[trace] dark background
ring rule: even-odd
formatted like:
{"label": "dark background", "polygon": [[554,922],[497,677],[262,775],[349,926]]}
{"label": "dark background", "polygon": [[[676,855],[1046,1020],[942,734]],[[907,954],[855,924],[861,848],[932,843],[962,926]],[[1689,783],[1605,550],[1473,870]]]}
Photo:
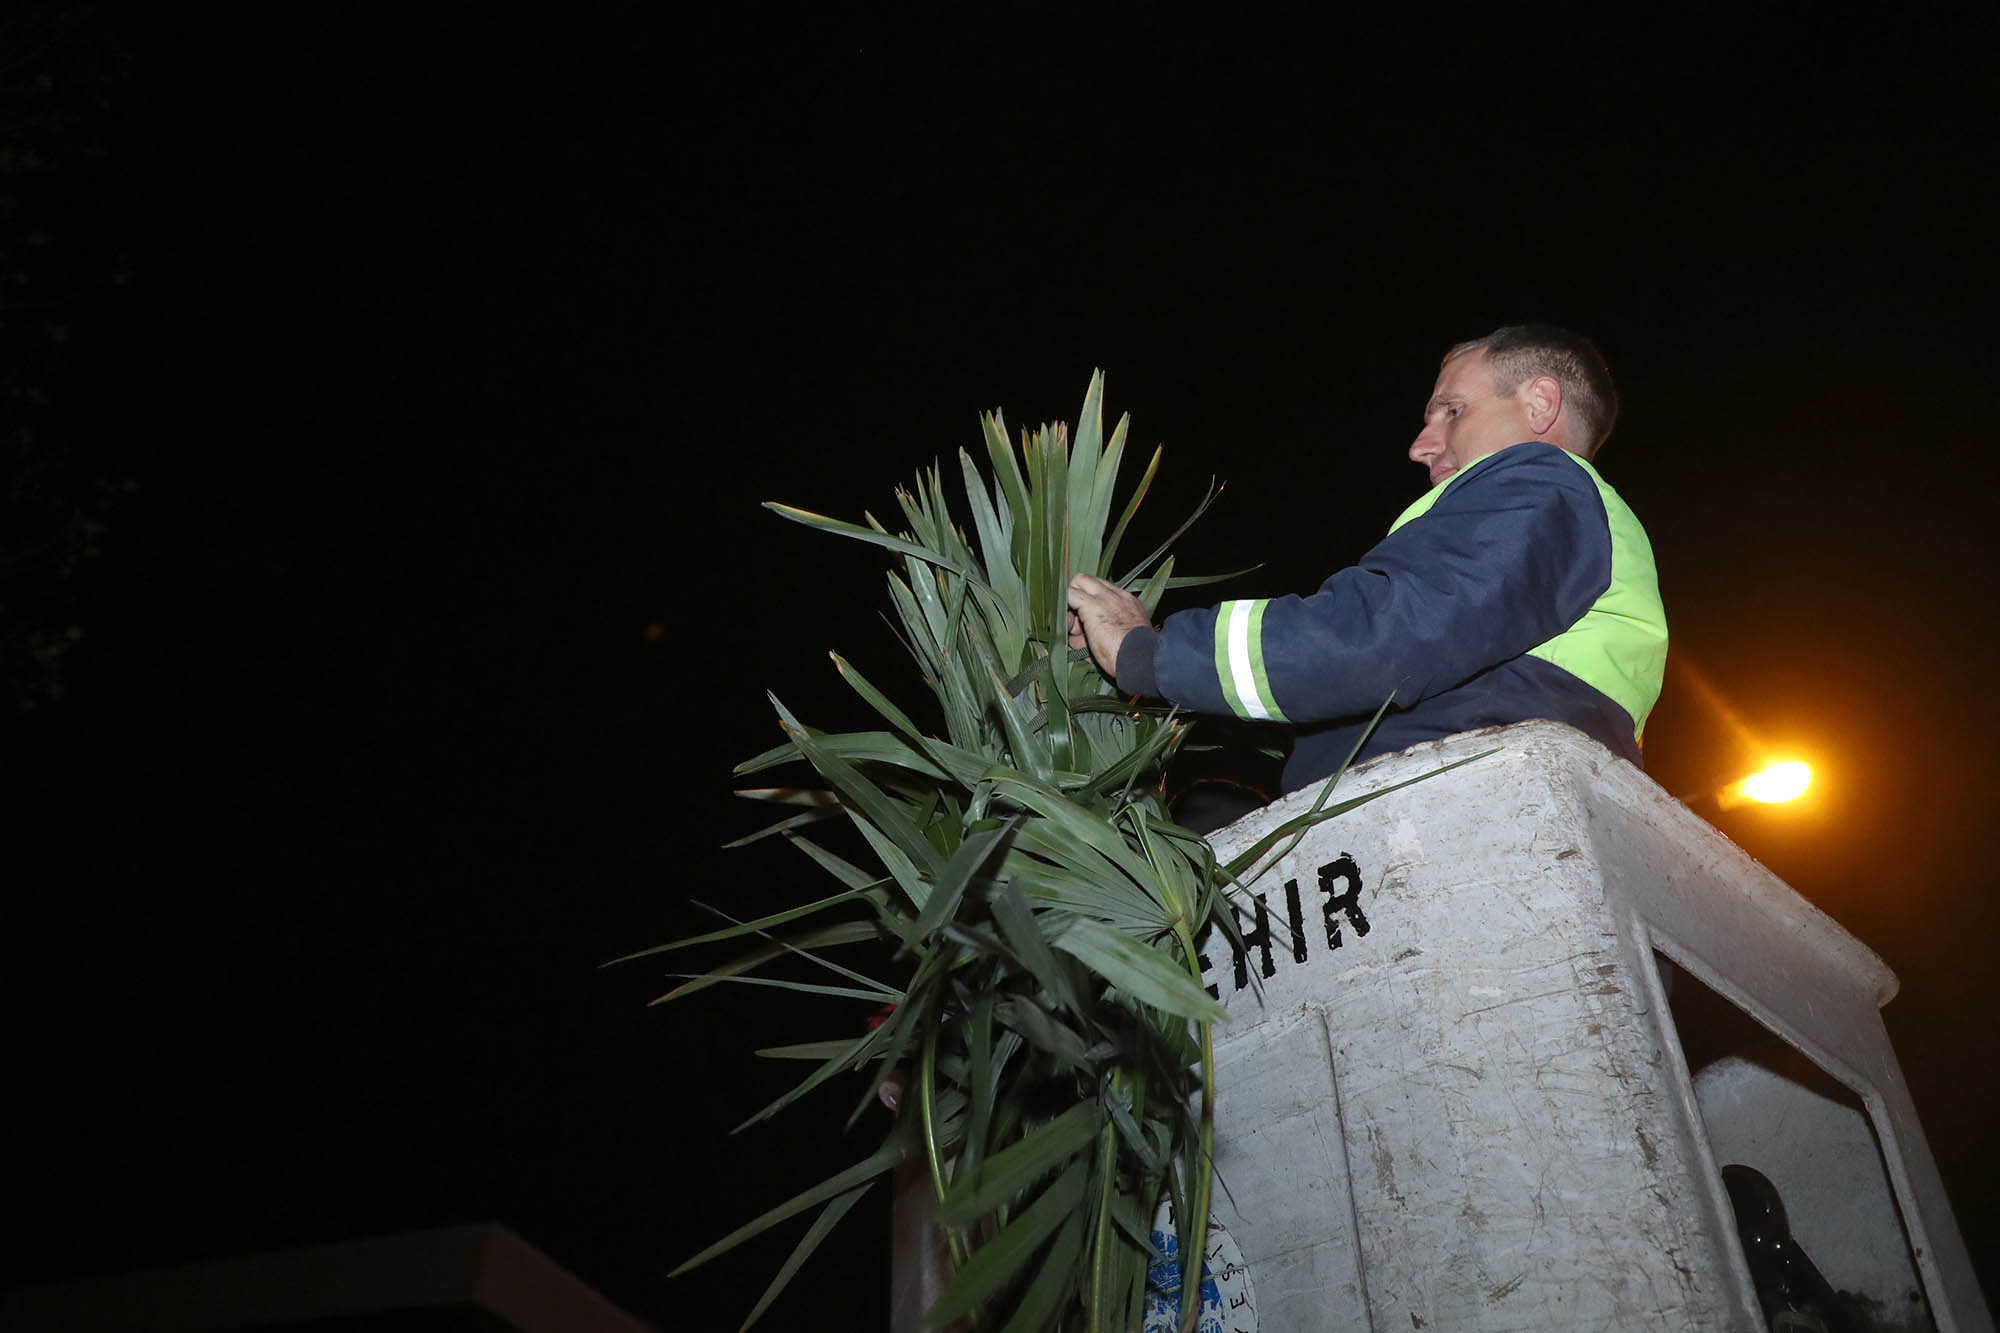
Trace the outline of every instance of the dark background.
{"label": "dark background", "polygon": [[[725,1133],[800,1071],[751,1058],[751,1047],[854,1032],[860,1009],[740,989],[648,1010],[665,968],[601,962],[703,927],[691,897],[743,914],[822,889],[818,871],[770,846],[719,852],[760,813],[729,796],[731,764],[777,741],[765,688],[819,726],[864,721],[823,654],[837,648],[901,698],[919,696],[887,627],[880,558],[760,511],[766,498],[856,518],[924,464],[978,444],[976,412],[1002,405],[1015,425],[1073,416],[1095,366],[1141,445],[1167,445],[1148,536],[1162,537],[1216,475],[1227,490],[1182,547],[1189,571],[1264,565],[1232,594],[1304,590],[1364,550],[1423,483],[1404,454],[1444,347],[1525,317],[1571,324],[1601,341],[1626,402],[1602,468],[1651,529],[1675,635],[1666,691],[1646,735],[1650,773],[1677,795],[1737,773],[1755,742],[1813,760],[1820,781],[1799,807],[1718,815],[1723,830],[1884,956],[1904,986],[1885,1012],[1968,1245],[1996,1290],[1992,862],[1995,199],[1989,113],[1966,73],[1988,34],[1904,26],[1833,44],[1801,12],[1781,29],[1601,28],[1506,10],[1334,31],[1103,8],[1088,22],[1014,9],[587,19],[455,9],[192,19],[56,6],[5,29],[8,440],[18,459],[4,538],[6,811],[17,1241],[0,1272],[7,1287],[465,1220],[499,1218],[628,1309],[667,1328],[734,1327],[795,1232],[669,1284],[664,1270],[742,1219],[873,1147],[880,1116],[841,1138],[849,1088],[731,1140]],[[855,1213],[775,1318],[878,1328],[886,1320],[886,1205]]]}

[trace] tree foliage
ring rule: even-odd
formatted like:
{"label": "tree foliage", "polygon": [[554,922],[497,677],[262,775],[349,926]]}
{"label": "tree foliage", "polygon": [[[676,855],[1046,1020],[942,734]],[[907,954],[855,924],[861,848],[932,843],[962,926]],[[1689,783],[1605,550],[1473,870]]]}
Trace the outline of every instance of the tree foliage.
{"label": "tree foliage", "polygon": [[[1119,556],[1161,458],[1158,449],[1121,505],[1115,495],[1130,422],[1103,431],[1101,374],[1093,377],[1073,436],[1061,423],[1021,434],[1018,454],[997,411],[983,419],[985,468],[961,450],[956,469],[971,520],[969,531],[952,520],[944,472],[935,466],[895,496],[901,524],[850,523],[772,504],[783,517],[881,547],[898,557],[887,583],[896,623],[943,723],[937,735],[836,655],[842,677],[882,720],[879,729],[827,735],[773,699],[787,742],[740,765],[743,776],[803,761],[822,785],[750,788],[740,794],[778,807],[783,817],[745,841],[781,837],[829,873],[840,888],[816,901],[632,956],[757,937],[753,952],[691,976],[662,1002],[723,982],[755,981],[892,1008],[880,1024],[761,1053],[812,1061],[811,1072],[745,1123],[758,1123],[846,1071],[867,1072],[850,1125],[892,1074],[907,1081],[896,1125],[872,1154],[742,1226],[681,1266],[683,1272],[810,1208],[819,1214],[745,1323],[752,1323],[873,1180],[909,1156],[927,1164],[955,1272],[929,1317],[935,1327],[971,1315],[981,1327],[1136,1329],[1143,1318],[1152,1221],[1164,1197],[1181,1223],[1177,1254],[1201,1256],[1212,1185],[1213,1024],[1227,1017],[1203,987],[1195,937],[1210,925],[1236,937],[1226,898],[1280,842],[1344,807],[1319,803],[1229,864],[1219,864],[1206,841],[1168,818],[1161,776],[1188,729],[1181,716],[1123,698],[1067,636],[1066,584],[1076,571],[1117,579],[1153,610],[1169,588],[1215,580],[1176,577],[1169,540],[1120,569]],[[841,964],[832,952],[869,939],[892,941],[899,975],[886,980]],[[880,864],[865,869],[828,848],[816,828],[829,819],[851,822]],[[816,964],[815,980],[751,975],[779,957]],[[1184,1302],[1198,1300],[1199,1276],[1181,1283]]]}

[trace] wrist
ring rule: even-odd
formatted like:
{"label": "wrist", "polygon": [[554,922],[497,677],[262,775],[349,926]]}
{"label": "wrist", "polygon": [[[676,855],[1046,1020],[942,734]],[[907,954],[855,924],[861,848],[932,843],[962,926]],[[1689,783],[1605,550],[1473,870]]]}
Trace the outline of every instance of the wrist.
{"label": "wrist", "polygon": [[1159,641],[1158,631],[1148,623],[1129,628],[1123,635],[1114,651],[1115,669],[1113,674],[1120,690],[1129,694],[1154,696],[1158,694],[1156,675],[1156,660]]}

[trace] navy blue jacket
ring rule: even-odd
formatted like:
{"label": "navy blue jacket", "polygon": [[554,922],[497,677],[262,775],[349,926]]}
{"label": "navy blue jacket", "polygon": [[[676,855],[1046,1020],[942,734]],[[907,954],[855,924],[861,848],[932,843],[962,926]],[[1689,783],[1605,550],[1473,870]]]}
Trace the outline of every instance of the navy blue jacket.
{"label": "navy blue jacket", "polygon": [[1164,697],[1191,710],[1293,723],[1300,728],[1283,779],[1288,792],[1326,778],[1347,758],[1375,709],[1394,691],[1394,703],[1357,759],[1481,727],[1544,717],[1573,725],[1638,764],[1638,734],[1659,690],[1667,638],[1650,548],[1637,520],[1588,464],[1551,445],[1524,442],[1466,466],[1411,507],[1383,541],[1309,595],[1228,603],[1169,616],[1158,630],[1135,629],[1121,646],[1116,673],[1121,690]]}

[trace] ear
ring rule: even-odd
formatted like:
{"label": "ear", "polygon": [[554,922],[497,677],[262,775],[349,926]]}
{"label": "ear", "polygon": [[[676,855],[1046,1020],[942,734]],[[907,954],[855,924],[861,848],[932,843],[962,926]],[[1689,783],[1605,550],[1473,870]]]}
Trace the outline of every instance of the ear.
{"label": "ear", "polygon": [[1543,375],[1532,378],[1522,385],[1517,396],[1527,415],[1529,425],[1537,438],[1546,438],[1553,430],[1562,413],[1563,397],[1561,383],[1552,376]]}

